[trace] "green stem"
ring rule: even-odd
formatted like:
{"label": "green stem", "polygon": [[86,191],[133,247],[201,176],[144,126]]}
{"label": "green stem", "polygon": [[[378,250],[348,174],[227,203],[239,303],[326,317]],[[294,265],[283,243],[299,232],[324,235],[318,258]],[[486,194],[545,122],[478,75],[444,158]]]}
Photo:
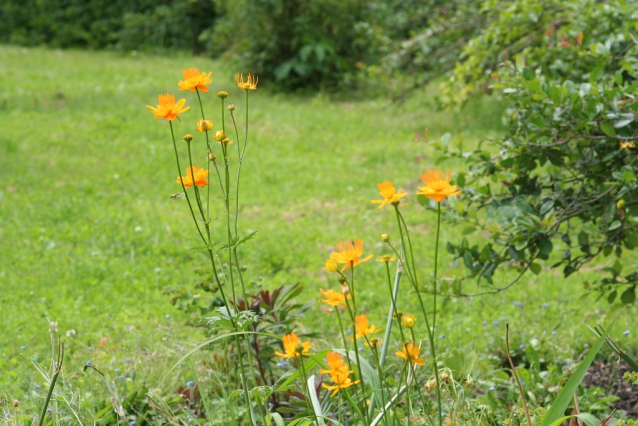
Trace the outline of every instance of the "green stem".
{"label": "green stem", "polygon": [[337,306],[335,306],[335,310],[337,314],[338,319],[341,333],[344,345],[344,349],[346,354],[347,362],[348,360],[348,365],[351,366],[352,364],[350,357],[344,330],[342,322],[340,313]]}
{"label": "green stem", "polygon": [[[360,363],[360,359],[356,335],[356,308],[354,308],[354,286],[350,284],[350,294],[352,295],[353,305],[352,309],[346,298],[346,302],[351,319],[352,323],[352,337],[355,356],[358,371],[362,394],[363,400],[366,401],[366,396],[365,392],[364,379]],[[365,411],[366,420],[367,422],[367,410],[363,410]]]}
{"label": "green stem", "polygon": [[[206,215],[210,221],[210,183],[207,187],[207,198],[206,205],[207,209]],[[196,92],[198,97],[200,108],[202,120],[205,120],[203,105],[199,91],[196,87]],[[206,137],[207,149],[207,154],[209,155],[213,152],[210,144],[209,135],[208,129],[205,133]]]}
{"label": "green stem", "polygon": [[197,203],[202,219],[206,224],[207,220],[204,214],[203,208],[199,192],[199,189],[195,183],[193,167],[191,151],[191,145],[189,141],[187,143],[189,162],[192,177],[192,181]]}
{"label": "green stem", "polygon": [[208,244],[200,228],[196,218],[186,189],[182,179],[181,178],[182,174],[179,159],[172,123],[173,122],[169,121],[174,148],[176,160],[177,164],[178,172],[182,186],[192,217],[197,229],[204,244]]}
{"label": "green stem", "polygon": [[302,355],[297,355],[296,358],[297,362],[299,365],[299,369],[301,372],[304,383],[304,386],[301,387],[305,389],[306,406],[309,411],[311,411],[315,420],[315,424],[318,426],[319,424],[311,399],[307,376],[305,370],[305,366],[303,362]]}

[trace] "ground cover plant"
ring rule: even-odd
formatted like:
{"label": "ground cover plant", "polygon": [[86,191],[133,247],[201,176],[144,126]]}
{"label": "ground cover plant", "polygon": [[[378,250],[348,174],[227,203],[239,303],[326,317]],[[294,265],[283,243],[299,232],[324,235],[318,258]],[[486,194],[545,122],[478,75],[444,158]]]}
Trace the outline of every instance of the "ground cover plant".
{"label": "ground cover plant", "polygon": [[[3,296],[3,306],[17,306],[3,315],[3,389],[22,405],[6,412],[25,423],[36,417],[48,384],[20,353],[29,354],[45,365],[54,353],[46,347],[50,334],[62,334],[66,345],[66,360],[56,396],[51,407],[53,421],[67,423],[78,421],[103,423],[130,422],[158,424],[173,412],[185,423],[189,415],[229,424],[203,411],[229,413],[234,402],[237,422],[247,418],[241,394],[234,394],[238,372],[221,380],[210,371],[226,371],[220,352],[209,347],[183,362],[162,382],[170,368],[203,338],[197,320],[220,307],[193,285],[206,280],[206,271],[198,273],[202,259],[189,225],[190,215],[183,196],[174,198],[172,143],[142,108],[160,93],[177,90],[178,71],[196,62],[200,69],[217,70],[207,98],[206,111],[219,107],[218,90],[226,89],[239,112],[246,106],[228,71],[216,64],[193,58],[123,58],[112,55],[3,48],[3,76],[20,82],[3,94],[3,140],[2,173],[6,183],[1,204],[3,241],[2,280],[8,290]],[[492,119],[487,126],[468,117],[418,112],[425,105],[420,100],[391,112],[379,111],[380,102],[343,102],[321,98],[280,97],[256,89],[250,100],[254,140],[249,151],[254,165],[243,170],[245,229],[260,231],[242,247],[248,257],[235,271],[251,271],[247,291],[265,315],[277,315],[273,290],[285,283],[279,294],[298,291],[290,287],[300,281],[304,287],[283,310],[302,311],[293,323],[303,341],[312,341],[312,348],[336,348],[340,341],[336,313],[327,317],[320,304],[304,310],[306,302],[319,299],[319,289],[336,283],[322,268],[336,241],[357,236],[363,239],[366,253],[387,254],[387,247],[378,234],[387,232],[396,245],[399,233],[389,205],[379,212],[369,200],[380,198],[375,184],[388,180],[413,195],[422,184],[412,171],[428,168],[436,159],[421,135],[415,143],[414,132],[429,128],[427,140],[439,140],[446,131],[472,145],[482,135],[499,136]],[[597,274],[587,270],[566,280],[549,272],[544,282],[523,281],[523,288],[488,299],[446,299],[439,308],[438,326],[430,340],[422,318],[417,320],[415,340],[435,341],[443,369],[450,368],[450,383],[482,393],[484,419],[511,420],[505,402],[518,402],[516,390],[497,355],[503,343],[505,320],[513,327],[511,338],[513,358],[527,366],[518,372],[536,401],[527,401],[534,408],[548,407],[555,397],[554,387],[569,373],[561,369],[565,360],[579,361],[598,340],[582,322],[597,323],[608,307],[575,304],[583,281]],[[373,324],[385,330],[389,303],[385,263],[371,261],[356,267],[356,301]],[[423,209],[413,197],[405,208],[405,222],[413,225],[415,258],[433,259],[437,216]],[[315,409],[307,409],[304,382],[298,379],[288,395],[277,402],[291,404],[281,417],[314,415]],[[631,327],[635,307],[617,307],[621,316],[612,329],[616,342],[629,351],[635,349]],[[600,415],[610,410],[603,391],[580,390],[582,409]],[[272,355],[264,355],[278,377],[295,367],[273,354],[287,352],[272,338]],[[191,119],[175,125],[198,137],[195,93],[185,93]],[[50,65],[26,75],[18,73],[18,62],[26,69],[36,61]],[[458,375],[454,362],[469,366],[472,382]],[[102,64],[104,75],[89,76],[87,62]],[[17,127],[10,123],[17,120],[48,124],[44,127]],[[405,313],[419,312],[419,304],[406,297]],[[211,223],[212,232],[223,236],[226,226],[220,220]],[[463,230],[441,228],[441,242]],[[56,190],[40,187],[39,181],[52,176]],[[451,265],[453,257],[441,250],[441,265]],[[459,171],[460,162],[449,161],[441,165]],[[353,382],[366,376],[353,367]],[[79,68],[59,63],[60,54]],[[267,392],[254,394],[268,406]],[[374,351],[361,351],[374,365]],[[217,383],[212,394],[202,391],[210,383]],[[324,403],[334,404],[325,391],[320,394]],[[237,347],[224,346],[232,360]],[[174,299],[182,289],[193,296]],[[209,117],[219,125],[221,113]],[[465,394],[454,401],[466,404]],[[466,421],[452,416],[441,420]],[[172,298],[181,311],[167,303]],[[419,405],[433,403],[421,397]]]}

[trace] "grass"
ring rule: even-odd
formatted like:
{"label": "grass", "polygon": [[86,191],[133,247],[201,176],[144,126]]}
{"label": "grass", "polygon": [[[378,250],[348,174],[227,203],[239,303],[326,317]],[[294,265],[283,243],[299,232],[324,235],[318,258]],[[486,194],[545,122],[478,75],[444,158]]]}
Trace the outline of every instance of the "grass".
{"label": "grass", "polygon": [[[145,105],[156,103],[158,93],[176,93],[181,69],[191,66],[213,70],[213,92],[227,90],[243,118],[243,98],[225,64],[190,56],[161,57],[0,46],[0,273],[0,328],[0,387],[19,397],[44,384],[26,358],[30,356],[46,363],[51,356],[49,320],[54,321],[69,350],[65,374],[88,388],[102,382],[98,375],[81,371],[88,360],[116,383],[142,382],[154,387],[182,351],[203,338],[201,329],[184,325],[198,315],[177,311],[162,292],[166,286],[190,288],[198,279],[195,269],[206,264],[200,253],[188,249],[199,245],[184,200],[169,198],[178,188],[168,124],[154,119]],[[498,136],[501,104],[495,99],[481,99],[458,113],[437,113],[428,107],[428,92],[420,94],[404,105],[383,110],[384,100],[348,101],[342,93],[338,101],[322,95],[307,97],[269,93],[266,82],[260,82],[260,89],[251,94],[251,133],[242,182],[240,235],[256,229],[258,237],[240,250],[255,289],[302,281],[305,287],[302,301],[317,299],[319,289],[332,285],[322,267],[335,242],[355,237],[364,239],[367,252],[382,254],[379,234],[395,232],[393,216],[368,202],[377,196],[375,184],[389,179],[412,195],[405,209],[408,223],[412,223],[425,270],[431,272],[435,215],[422,209],[413,199],[420,171],[436,162],[433,150],[422,142],[413,142],[414,134],[428,128],[430,138],[436,140],[447,131],[473,145],[482,137]],[[558,354],[577,356],[596,339],[585,326],[619,314],[615,330],[620,345],[635,353],[638,343],[635,331],[625,336],[620,331],[633,328],[636,307],[618,309],[590,299],[581,300],[583,282],[596,280],[597,270],[591,268],[566,280],[558,271],[546,270],[539,276],[528,275],[509,291],[491,297],[446,300],[436,334],[443,350],[472,347],[484,354],[493,353],[503,342],[505,320],[511,324],[513,345],[541,345]],[[382,326],[388,306],[380,263],[372,262],[357,269],[361,300],[372,321]],[[336,318],[326,318],[319,305],[309,311],[304,321],[306,332],[336,327]],[[192,108],[176,125],[177,136],[194,132],[197,119],[195,94],[180,92]],[[219,122],[219,99],[208,94],[204,103],[213,120]],[[460,229],[443,227],[442,242],[460,236]],[[508,270],[495,277],[499,287],[514,274]],[[444,251],[441,262],[442,271],[451,266],[451,257]],[[183,384],[190,374],[186,370],[172,380]],[[222,218],[213,223],[214,233],[223,233]],[[461,165],[450,162],[439,165],[456,171]],[[415,307],[405,295],[403,311]],[[322,339],[315,346],[329,346],[329,340]]]}

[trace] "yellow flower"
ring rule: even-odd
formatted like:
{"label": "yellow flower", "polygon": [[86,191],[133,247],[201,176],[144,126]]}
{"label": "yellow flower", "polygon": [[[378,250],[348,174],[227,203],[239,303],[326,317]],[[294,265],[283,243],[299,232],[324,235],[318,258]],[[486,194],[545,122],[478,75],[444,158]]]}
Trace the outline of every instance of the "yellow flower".
{"label": "yellow flower", "polygon": [[324,383],[321,386],[328,390],[334,390],[330,397],[335,396],[339,389],[344,389],[352,386],[359,383],[359,380],[353,382],[349,377],[349,373],[345,372],[337,372],[330,375],[333,381],[333,385],[328,385]]}
{"label": "yellow flower", "polygon": [[[327,298],[325,300],[321,300],[321,302],[331,306],[341,305],[342,307],[346,307],[345,301],[347,297],[342,293],[332,290],[326,290],[320,289],[322,296]],[[349,299],[352,297],[348,294],[347,298]]]}
{"label": "yellow flower", "polygon": [[178,82],[179,90],[189,90],[193,92],[197,90],[207,93],[209,89],[205,86],[211,83],[210,77],[213,72],[209,72],[207,76],[205,72],[200,72],[198,68],[193,67],[182,71],[182,74],[185,80]]}
{"label": "yellow flower", "polygon": [[407,328],[412,328],[414,327],[416,323],[416,319],[414,315],[412,314],[404,314],[406,315],[402,315],[402,322],[404,327]]}
{"label": "yellow flower", "polygon": [[244,74],[236,74],[235,78],[237,83],[237,85],[240,89],[245,90],[256,90],[258,82],[258,77],[254,76],[249,73],[246,82],[244,82],[243,75]]}
{"label": "yellow flower", "polygon": [[337,271],[338,269],[338,264],[332,257],[326,261],[325,264],[325,270],[330,273],[333,273]]}
{"label": "yellow flower", "polygon": [[210,171],[202,169],[197,166],[189,167],[187,169],[187,176],[183,177],[178,177],[176,182],[184,185],[185,189],[189,189],[194,184],[198,187],[203,187],[208,184],[208,180],[206,179]]}
{"label": "yellow flower", "polygon": [[448,169],[447,176],[441,171],[437,170],[426,170],[424,174],[419,176],[425,185],[424,187],[418,187],[417,194],[426,196],[428,198],[433,198],[438,203],[445,199],[446,197],[459,195],[461,191],[455,186],[449,184],[450,178]]}
{"label": "yellow flower", "polygon": [[175,104],[175,97],[168,93],[165,95],[160,94],[158,97],[158,103],[157,107],[147,106],[155,115],[155,119],[163,118],[169,121],[173,121],[175,118],[179,119],[178,114],[187,111],[190,107],[183,108],[186,101],[185,99],[182,99]]}
{"label": "yellow flower", "polygon": [[210,130],[213,128],[214,124],[211,120],[199,120],[197,124],[197,128],[196,130],[200,132],[205,132]]}
{"label": "yellow flower", "polygon": [[412,342],[408,342],[407,344],[403,346],[402,350],[395,353],[396,355],[409,361],[417,365],[424,365],[425,361],[423,358],[419,358],[420,352],[420,348]]}
{"label": "yellow flower", "polygon": [[395,188],[391,182],[387,181],[377,185],[379,189],[381,196],[385,199],[381,200],[371,200],[371,203],[381,204],[378,209],[382,209],[386,204],[390,203],[394,204],[397,203],[398,205],[400,199],[408,195],[406,192],[402,192],[402,188],[395,192]]}
{"label": "yellow flower", "polygon": [[214,135],[214,139],[218,142],[220,142],[225,139],[226,139],[227,136],[224,130],[217,130]]}
{"label": "yellow flower", "polygon": [[375,328],[375,324],[369,325],[369,321],[366,315],[362,314],[355,317],[355,329],[356,333],[355,338],[358,339],[362,337],[368,336],[370,334],[382,331],[382,329]]}
{"label": "yellow flower", "polygon": [[380,262],[388,263],[389,262],[394,261],[396,260],[396,256],[386,254],[377,258],[377,261]]}
{"label": "yellow flower", "polygon": [[224,138],[223,140],[216,142],[222,145],[228,145],[233,143],[233,140],[231,140],[228,138]]}
{"label": "yellow flower", "polygon": [[321,374],[349,373],[351,373],[354,371],[348,370],[348,365],[343,362],[340,354],[335,352],[329,352],[326,356],[328,362],[329,368],[328,370],[320,369]]}
{"label": "yellow flower", "polygon": [[364,262],[372,258],[372,254],[362,259],[358,258],[363,254],[363,244],[361,238],[353,242],[349,241],[346,245],[342,240],[341,245],[337,244],[338,253],[332,253],[331,258],[341,264],[346,264],[341,270],[344,271],[349,268],[353,268],[359,264]]}
{"label": "yellow flower", "polygon": [[620,142],[620,148],[626,148],[624,149],[631,148],[635,148],[636,146],[634,141],[628,141],[626,142]]}
{"label": "yellow flower", "polygon": [[276,351],[275,354],[284,358],[292,358],[298,356],[309,356],[310,354],[308,351],[312,343],[308,342],[301,343],[297,335],[293,332],[289,333],[291,334],[284,335],[282,339],[285,353],[283,353]]}

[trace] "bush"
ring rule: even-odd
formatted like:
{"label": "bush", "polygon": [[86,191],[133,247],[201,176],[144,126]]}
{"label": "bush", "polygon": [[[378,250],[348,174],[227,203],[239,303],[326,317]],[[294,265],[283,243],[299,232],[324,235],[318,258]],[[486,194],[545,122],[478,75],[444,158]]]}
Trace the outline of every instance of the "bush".
{"label": "bush", "polygon": [[182,48],[198,50],[197,38],[202,31],[212,25],[215,16],[212,2],[205,0],[171,0],[158,5],[154,0],[50,0],[43,2],[36,0],[19,1],[15,0],[6,0],[0,7],[0,41],[24,45],[36,45],[45,44],[55,47],[79,47],[98,48],[115,47],[121,42],[126,49],[142,47]]}
{"label": "bush", "polygon": [[369,0],[271,0],[256,2],[248,0],[240,0],[232,2],[216,2],[222,16],[214,30],[208,36],[209,51],[218,52],[228,50],[230,56],[246,69],[266,80],[278,81],[282,87],[291,89],[301,87],[326,88],[340,84],[352,83],[357,73],[357,64],[372,57],[376,29],[373,24],[366,23],[372,11],[368,6]]}
{"label": "bush", "polygon": [[[453,144],[438,145],[447,155],[463,158],[469,166],[469,172],[459,177],[457,183],[464,188],[462,201],[455,206],[456,216],[472,223],[463,233],[468,236],[480,231],[487,241],[475,245],[467,239],[447,245],[448,249],[469,271],[468,275],[492,284],[494,271],[503,264],[513,265],[522,274],[528,270],[540,274],[542,261],[549,262],[552,268],[561,267],[565,278],[599,255],[617,257],[612,266],[603,269],[612,276],[602,280],[598,288],[613,302],[619,296],[622,303],[634,303],[638,274],[623,267],[624,252],[638,247],[638,179],[638,166],[634,141],[638,136],[637,110],[638,67],[635,25],[631,18],[634,8],[620,2],[614,5],[584,2],[578,5],[559,28],[550,23],[536,36],[542,40],[502,64],[494,79],[499,81],[491,88],[504,90],[511,106],[504,115],[509,127],[504,138],[490,141],[469,152],[464,152]],[[508,37],[505,28],[490,27],[489,34],[501,34],[498,38],[479,37],[471,48],[480,63],[480,44],[489,40],[503,44]],[[453,293],[463,294],[460,286],[453,286]],[[506,286],[487,290],[494,293],[503,290]]]}

